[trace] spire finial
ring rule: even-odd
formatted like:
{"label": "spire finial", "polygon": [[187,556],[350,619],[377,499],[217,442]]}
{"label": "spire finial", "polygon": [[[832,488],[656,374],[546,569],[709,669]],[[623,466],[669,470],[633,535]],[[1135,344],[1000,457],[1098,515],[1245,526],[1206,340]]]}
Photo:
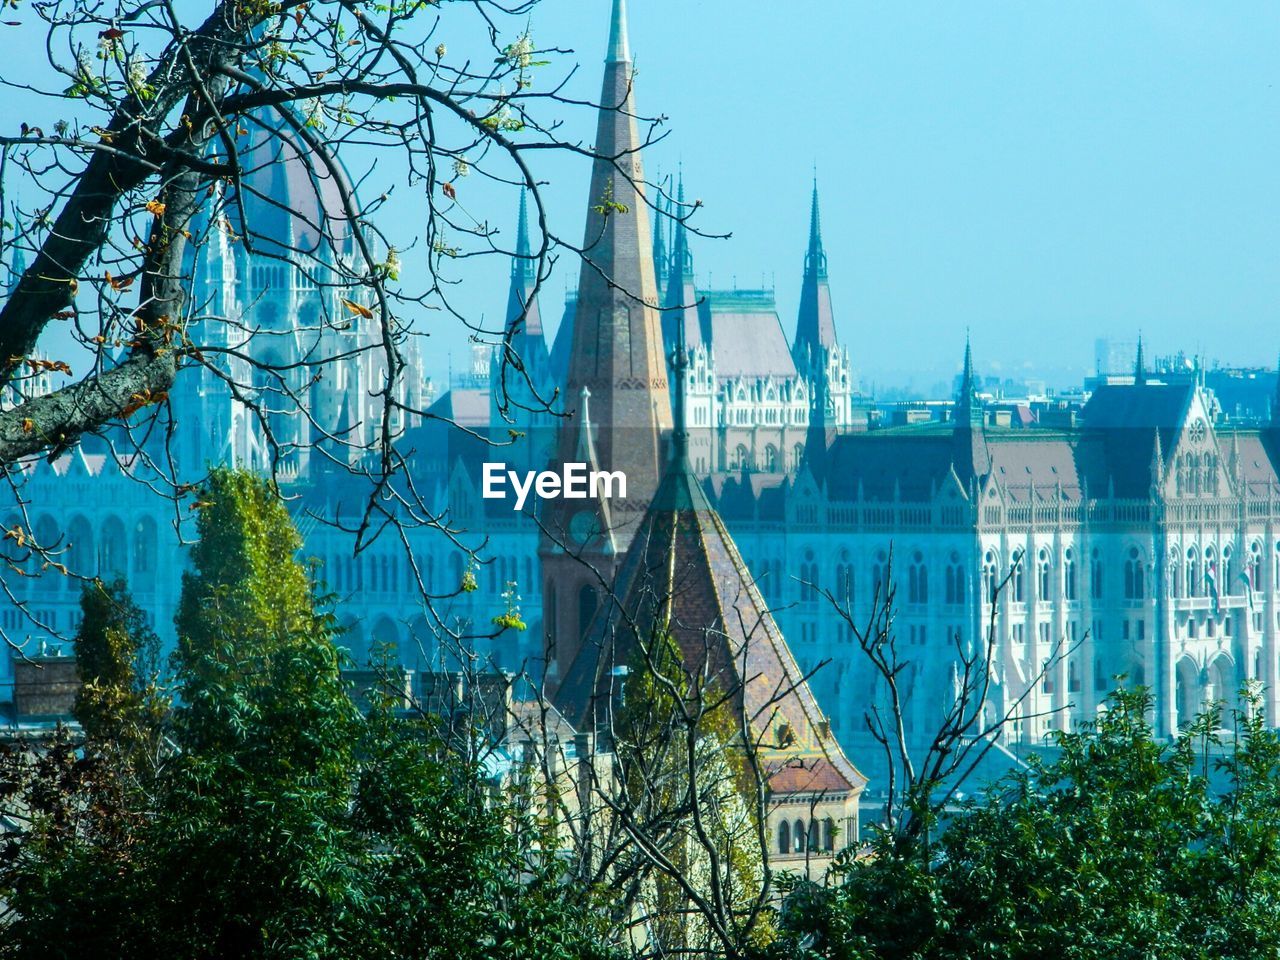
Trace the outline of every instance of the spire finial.
{"label": "spire finial", "polygon": [[827,260],[823,247],[821,232],[818,185],[817,180],[815,163],[811,202],[811,215],[808,247],[805,260],[805,274],[812,273],[825,278],[827,271]]}
{"label": "spire finial", "polygon": [[693,273],[692,257],[689,247],[686,223],[687,211],[682,169],[682,164],[677,179],[674,231],[671,268],[668,284],[674,283],[680,285],[692,281]]}
{"label": "spire finial", "polygon": [[516,245],[512,268],[513,277],[529,278],[533,271],[531,248],[527,217],[527,187],[521,186],[520,196]]}
{"label": "spire finial", "polygon": [[626,5],[626,0],[613,0],[608,53],[605,62],[629,63],[631,59],[628,36]]}
{"label": "spire finial", "polygon": [[1139,331],[1135,361],[1134,378],[1134,384],[1140,386],[1145,385],[1147,381],[1146,374],[1146,368],[1144,356],[1144,350],[1142,334]]}

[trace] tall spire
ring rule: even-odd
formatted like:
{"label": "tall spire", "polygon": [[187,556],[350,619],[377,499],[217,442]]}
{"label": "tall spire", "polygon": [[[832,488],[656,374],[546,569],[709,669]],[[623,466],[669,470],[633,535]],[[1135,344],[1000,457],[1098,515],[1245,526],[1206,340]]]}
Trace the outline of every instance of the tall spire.
{"label": "tall spire", "polygon": [[671,205],[666,193],[666,180],[661,180],[660,192],[656,202],[657,221],[654,226],[652,246],[655,277],[660,302],[665,303],[666,285],[668,266],[668,255],[666,243],[666,235],[671,212]]}
{"label": "tall spire", "polygon": [[528,226],[527,191],[522,186],[520,195],[515,252],[512,261],[508,302],[505,320],[508,328],[523,314],[523,325],[512,340],[536,340],[541,354],[547,352],[537,299],[532,299],[537,282],[537,263],[533,257]]}
{"label": "tall spire", "polygon": [[631,57],[629,46],[626,5],[625,0],[613,0],[608,51],[605,63],[630,63]]}
{"label": "tall spire", "polygon": [[956,411],[955,420],[958,427],[980,425],[982,421],[982,409],[978,394],[977,384],[973,364],[971,343],[967,333],[961,382],[956,401]]}
{"label": "tall spire", "polygon": [[530,285],[535,277],[536,268],[532,256],[527,214],[527,188],[522,185],[520,193],[516,246],[512,264],[512,278],[518,277]]}
{"label": "tall spire", "polygon": [[835,348],[837,341],[828,282],[827,261],[822,242],[817,181],[815,175],[812,194],[809,239],[804,264],[804,271],[799,312],[793,350],[797,365],[804,371],[809,363],[823,363],[823,352]]}
{"label": "tall spire", "polygon": [[977,379],[975,375],[970,341],[966,334],[965,355],[960,387],[956,400],[952,448],[953,465],[958,476],[966,486],[971,482],[984,476],[990,469],[990,457],[986,447],[982,407],[977,391]]}
{"label": "tall spire", "polygon": [[1137,345],[1134,373],[1134,384],[1140,386],[1145,385],[1147,381],[1143,342],[1141,334],[1139,334]]}
{"label": "tall spire", "polygon": [[[653,263],[649,206],[642,193],[644,175],[626,29],[625,2],[615,0],[601,95],[584,240],[566,395],[575,399],[584,385],[590,386],[596,427],[596,450],[603,470],[624,472],[627,495],[614,501],[614,519],[620,524],[638,520],[657,487],[662,464],[662,435],[671,428],[671,407]],[[572,463],[577,431],[570,422],[562,432],[560,459]],[[621,532],[618,543],[625,548],[630,534]]]}
{"label": "tall spire", "polygon": [[689,211],[686,202],[682,170],[677,177],[676,202],[672,210],[674,220],[672,252],[667,266],[666,293],[663,303],[663,334],[667,355],[675,348],[678,338],[686,347],[702,343],[701,329],[696,306],[698,297],[694,277],[693,263],[685,220]]}
{"label": "tall spire", "polygon": [[812,191],[809,241],[805,261],[805,274],[812,272],[824,279],[827,275],[827,262],[822,243],[818,186],[815,174]]}

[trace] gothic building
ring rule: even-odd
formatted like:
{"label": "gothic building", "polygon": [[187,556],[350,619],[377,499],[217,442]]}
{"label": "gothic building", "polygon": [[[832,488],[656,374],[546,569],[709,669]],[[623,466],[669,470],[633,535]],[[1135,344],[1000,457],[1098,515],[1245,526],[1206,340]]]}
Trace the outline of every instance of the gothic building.
{"label": "gothic building", "polygon": [[[685,225],[653,218],[629,179],[597,163],[589,196],[611,192],[626,212],[587,215],[587,262],[552,343],[538,302],[523,208],[505,315],[522,319],[511,341],[528,374],[513,381],[501,354],[483,356],[436,397],[420,378],[404,384],[408,405],[434,414],[426,423],[402,423],[416,486],[457,532],[457,544],[431,529],[409,530],[415,565],[391,537],[354,556],[349,536],[311,518],[344,502],[346,479],[303,441],[368,428],[380,414],[367,387],[380,373],[358,316],[346,331],[323,330],[317,319],[341,310],[339,291],[268,254],[253,255],[216,230],[195,268],[196,300],[213,312],[274,332],[248,345],[287,366],[316,348],[357,358],[283,386],[308,393],[316,423],[280,416],[267,436],[212,372],[189,376],[176,388],[174,438],[180,464],[197,475],[208,461],[262,466],[272,441],[281,447],[307,547],[350,618],[347,640],[358,659],[375,643],[392,646],[411,670],[439,666],[439,630],[420,605],[418,584],[447,599],[437,605],[447,626],[484,627],[503,602],[518,604],[529,629],[475,642],[474,656],[507,670],[549,671],[552,685],[563,684],[610,608],[608,585],[625,572],[636,536],[652,552],[654,524],[675,519],[698,536],[660,548],[704,566],[702,615],[729,616],[728,584],[765,631],[783,638],[801,674],[814,670],[805,722],[820,753],[826,728],[877,788],[879,753],[862,735],[864,710],[883,695],[844,626],[809,583],[830,589],[861,617],[893,569],[899,646],[908,663],[906,725],[921,741],[954,689],[956,649],[994,640],[992,712],[1022,703],[1004,746],[1013,752],[1041,743],[1046,731],[1090,719],[1119,674],[1152,687],[1158,733],[1172,736],[1206,700],[1230,698],[1244,681],[1260,680],[1267,719],[1280,726],[1280,419],[1248,429],[1227,423],[1200,375],[1149,374],[1140,349],[1132,377],[1101,380],[1077,416],[1055,425],[997,417],[978,397],[973,352],[965,345],[963,375],[946,419],[884,427],[868,422],[834,309],[815,187],[798,316],[789,336],[770,291],[701,289]],[[190,523],[138,481],[138,462],[95,440],[28,467],[21,488],[38,541],[66,543],[68,566],[83,574],[123,575],[169,640]],[[251,173],[265,202],[249,215],[283,245],[309,250],[323,234],[341,257],[350,238],[328,182],[288,143]],[[481,464],[495,459],[528,470],[553,462],[586,462],[628,474],[627,497],[548,501],[535,518],[480,496]],[[6,577],[6,585],[37,617],[33,625],[12,602],[0,604],[0,626],[14,639],[74,630],[78,591],[65,577]],[[603,153],[627,156],[636,182],[644,176],[632,110],[602,110],[596,143]],[[627,107],[633,94],[625,25],[614,17],[602,103]],[[676,482],[668,474],[675,398],[683,402],[687,453]],[[558,389],[573,417],[551,418],[532,401]],[[457,593],[471,561],[460,545],[479,550],[475,592]],[[664,484],[681,487],[678,511],[659,496]],[[668,378],[668,356],[687,355],[677,377]],[[25,522],[12,508],[3,512],[6,529]],[[2,664],[0,698],[13,673]]]}

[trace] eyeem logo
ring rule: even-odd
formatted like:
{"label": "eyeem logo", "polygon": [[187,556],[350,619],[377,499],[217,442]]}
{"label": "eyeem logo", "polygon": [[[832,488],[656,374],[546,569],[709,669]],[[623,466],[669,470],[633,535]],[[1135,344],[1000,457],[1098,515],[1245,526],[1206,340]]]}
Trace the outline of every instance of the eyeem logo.
{"label": "eyeem logo", "polygon": [[505,488],[508,481],[515,496],[513,510],[521,511],[531,490],[541,499],[582,499],[599,497],[610,498],[626,496],[626,475],[621,471],[590,471],[587,463],[564,463],[560,474],[555,471],[526,471],[522,477],[517,471],[508,470],[505,463],[486,462],[483,466],[482,497],[486,499],[506,499],[508,495]]}

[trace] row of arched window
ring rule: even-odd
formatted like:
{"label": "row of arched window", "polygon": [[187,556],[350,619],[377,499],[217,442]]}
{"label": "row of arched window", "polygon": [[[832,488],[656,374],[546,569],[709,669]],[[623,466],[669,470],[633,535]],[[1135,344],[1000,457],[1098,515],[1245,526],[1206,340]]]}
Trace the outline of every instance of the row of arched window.
{"label": "row of arched window", "polygon": [[[1012,603],[1028,602],[1028,577],[1033,576],[1037,600],[1050,601],[1058,597],[1056,573],[1060,573],[1061,598],[1071,602],[1081,599],[1079,569],[1075,550],[1069,547],[1063,552],[1059,569],[1055,570],[1053,556],[1048,548],[1041,548],[1036,554],[1033,569],[1029,571],[1024,551],[1015,553],[1011,569],[1002,570],[995,551],[989,550],[984,557],[982,569],[982,594],[985,602],[989,602],[1003,583]],[[1128,549],[1123,565],[1122,597],[1127,600],[1142,600],[1146,594],[1146,569],[1142,552],[1135,545]],[[1103,600],[1106,568],[1096,547],[1089,558],[1088,581],[1091,599]]]}
{"label": "row of arched window", "polygon": [[[135,582],[136,587],[149,588],[157,568],[158,526],[152,517],[144,515],[127,531],[124,520],[114,515],[107,516],[96,529],[84,515],[76,514],[62,527],[50,514],[42,514],[36,519],[31,532],[36,545],[48,553],[47,560],[64,564],[71,573],[80,577],[125,577]],[[19,546],[16,537],[4,540],[4,556],[32,573],[39,573],[45,558],[36,556],[25,546]],[[31,580],[34,589],[47,591],[63,589],[79,590],[79,583],[75,578],[52,575],[46,569],[45,574]],[[12,530],[23,527],[22,518],[11,514],[5,521],[5,530]]]}
{"label": "row of arched window", "polygon": [[831,817],[822,819],[814,818],[808,821],[807,829],[804,820],[800,818],[790,821],[785,819],[780,821],[777,828],[778,854],[802,854],[807,850],[813,852],[832,852],[835,848],[835,822]]}

